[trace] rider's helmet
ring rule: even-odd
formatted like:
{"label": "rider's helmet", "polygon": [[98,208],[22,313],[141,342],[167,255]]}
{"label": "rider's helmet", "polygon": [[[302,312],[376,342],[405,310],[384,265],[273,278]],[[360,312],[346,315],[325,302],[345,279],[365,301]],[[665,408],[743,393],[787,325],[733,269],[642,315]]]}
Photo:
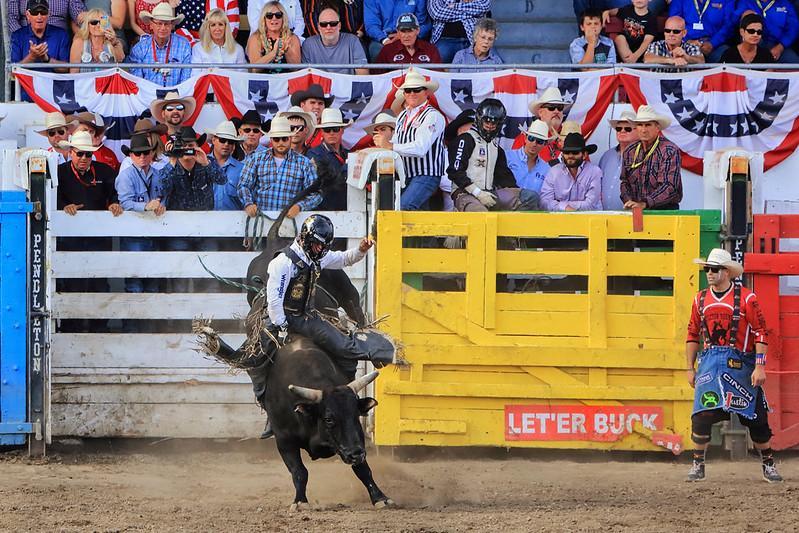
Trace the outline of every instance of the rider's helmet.
{"label": "rider's helmet", "polygon": [[328,252],[332,244],[334,237],[334,227],[332,222],[328,217],[318,214],[311,214],[302,224],[297,240],[304,252],[312,261],[317,262]]}
{"label": "rider's helmet", "polygon": [[477,107],[475,115],[475,126],[479,134],[484,140],[489,142],[493,140],[500,132],[507,115],[505,107],[498,99],[492,98],[486,98]]}

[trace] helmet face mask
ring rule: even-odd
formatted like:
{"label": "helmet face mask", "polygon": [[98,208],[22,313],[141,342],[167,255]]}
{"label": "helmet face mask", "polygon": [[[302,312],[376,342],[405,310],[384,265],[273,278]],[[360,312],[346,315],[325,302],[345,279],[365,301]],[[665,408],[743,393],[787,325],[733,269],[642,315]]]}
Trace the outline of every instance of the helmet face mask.
{"label": "helmet face mask", "polygon": [[[489,98],[482,101],[477,107],[475,117],[475,126],[478,132],[483,139],[490,142],[499,135],[507,115],[504,105],[498,100],[494,98]],[[494,128],[487,128],[488,124],[494,125]]]}
{"label": "helmet face mask", "polygon": [[311,261],[318,262],[325,256],[330,249],[334,238],[334,228],[332,223],[329,218],[323,215],[313,214],[306,219],[302,224],[298,238],[298,242],[305,253]]}

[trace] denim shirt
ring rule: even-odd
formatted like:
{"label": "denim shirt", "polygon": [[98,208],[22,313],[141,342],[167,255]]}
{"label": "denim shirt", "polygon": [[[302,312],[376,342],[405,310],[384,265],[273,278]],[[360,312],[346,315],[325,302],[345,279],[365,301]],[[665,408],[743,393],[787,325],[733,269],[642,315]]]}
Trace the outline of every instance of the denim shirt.
{"label": "denim shirt", "polygon": [[146,204],[152,199],[159,198],[162,204],[167,205],[170,189],[169,179],[164,169],[154,169],[150,167],[146,175],[139,167],[132,165],[119,172],[115,184],[120,204],[124,210],[143,212]]}
{"label": "denim shirt", "polygon": [[[224,184],[214,184],[214,210],[241,210],[245,207],[238,196],[238,184],[244,164],[230,156],[220,169],[227,179]],[[218,163],[211,153],[208,160]]]}
{"label": "denim shirt", "polygon": [[215,185],[225,185],[228,179],[220,170],[216,162],[210,161],[208,165],[202,166],[197,162],[191,172],[178,163],[173,167],[169,165],[165,168],[170,177],[171,191],[169,209],[184,211],[211,211],[214,207]]}

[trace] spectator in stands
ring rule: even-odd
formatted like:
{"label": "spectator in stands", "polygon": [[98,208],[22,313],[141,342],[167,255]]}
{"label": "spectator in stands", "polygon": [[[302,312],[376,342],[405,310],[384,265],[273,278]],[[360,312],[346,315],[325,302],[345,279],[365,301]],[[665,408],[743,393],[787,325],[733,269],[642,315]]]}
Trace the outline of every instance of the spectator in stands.
{"label": "spectator in stands", "polygon": [[[139,118],[134,126],[133,135],[140,134],[144,134],[149,135],[154,146],[153,153],[153,157],[151,165],[153,169],[157,170],[161,169],[168,164],[168,159],[163,156],[164,148],[161,136],[165,135],[167,131],[166,125],[162,124],[157,124],[150,118]],[[119,171],[120,173],[132,164],[132,160],[130,156],[126,156],[121,162]]]}
{"label": "spectator in stands", "polygon": [[403,84],[397,88],[403,91],[405,109],[397,117],[397,128],[390,139],[379,133],[374,134],[375,146],[397,152],[402,157],[406,178],[406,186],[401,196],[401,210],[422,210],[438,187],[445,170],[445,154],[443,136],[445,125],[444,116],[428,102],[429,96],[439,88],[438,82],[427,79],[422,75],[412,69],[407,72]]}
{"label": "spectator in stands", "polygon": [[[476,23],[472,41],[473,45],[471,47],[460,50],[455,54],[452,60],[453,65],[459,64],[470,65],[499,65],[503,64],[503,60],[494,49],[493,46],[498,35],[497,22],[489,18],[483,18]],[[474,72],[493,71],[492,67],[483,69],[452,69],[452,71],[465,72]]]}
{"label": "spectator in stands", "polygon": [[91,134],[95,144],[98,148],[94,153],[94,159],[99,162],[106,164],[113,168],[115,172],[119,171],[120,165],[116,155],[112,150],[102,144],[106,130],[114,125],[113,123],[106,125],[102,115],[85,111],[81,111],[66,118],[69,120],[73,120],[78,123],[74,132],[86,131]]}
{"label": "spectator in stands", "polygon": [[213,9],[208,13],[199,30],[199,41],[192,47],[192,63],[215,63],[242,64],[247,62],[242,46],[236,42],[227,16],[222,9]]}
{"label": "spectator in stands", "polygon": [[681,166],[681,155],[678,147],[660,134],[671,122],[669,118],[658,114],[651,106],[644,105],[639,108],[633,121],[636,125],[639,141],[633,143],[623,152],[623,162],[620,180],[620,196],[625,209],[632,209],[636,208],[662,210],[677,210],[682,197]]}
{"label": "spectator in stands", "polygon": [[602,171],[602,203],[605,210],[620,211],[625,209],[620,199],[620,176],[622,164],[622,155],[629,145],[639,140],[636,126],[634,122],[635,114],[631,111],[623,111],[618,119],[609,119],[609,124],[615,131],[618,144],[604,152],[599,161],[599,166]]}
{"label": "spectator in stands", "polygon": [[[317,178],[316,170],[309,159],[292,151],[290,147],[292,133],[289,121],[282,117],[276,117],[273,121],[268,135],[271,140],[271,147],[264,150],[247,159],[243,168],[238,187],[238,195],[244,206],[244,210],[248,216],[255,217],[259,210],[263,212],[282,210],[297,193],[311,185]],[[308,211],[318,206],[322,199],[318,193],[313,193],[297,203],[291,206],[287,216],[292,219],[303,210]]]}
{"label": "spectator in stands", "polygon": [[699,46],[708,63],[719,63],[722,55],[728,47],[726,43],[731,37],[735,24],[735,0],[715,0],[708,2],[698,3],[694,0],[671,0],[669,7],[669,16],[681,16],[685,20],[686,34],[684,38],[688,43]]}
{"label": "spectator in stands", "polygon": [[433,23],[431,42],[436,45],[444,63],[451,63],[456,53],[460,50],[474,46],[473,38],[476,22],[487,15],[491,7],[491,0],[474,0],[455,2],[448,0],[428,0],[428,11]]}
{"label": "spectator in stands", "polygon": [[363,0],[300,0],[302,6],[301,10],[305,18],[306,33],[309,37],[321,34],[318,23],[323,10],[330,8],[334,9],[340,16],[340,31],[347,33],[352,34],[360,39],[364,35],[363,24]]}
{"label": "spectator in stands", "polygon": [[[382,47],[374,60],[375,63],[413,64],[440,63],[441,61],[437,48],[429,42],[418,38],[420,33],[420,26],[417,17],[412,13],[403,13],[396,22],[396,31],[393,39],[387,39],[388,43]],[[380,73],[387,72],[387,70],[374,70],[373,73]]]}
{"label": "spectator in stands", "polygon": [[30,10],[32,5],[44,5],[48,12],[48,24],[61,29],[68,33],[77,31],[78,27],[83,21],[83,14],[86,9],[83,0],[54,0],[50,2],[43,0],[33,2],[29,0],[7,0],[8,12],[8,29],[11,34],[30,24],[26,11]]}
{"label": "spectator in stands", "polygon": [[115,216],[119,216],[123,210],[118,201],[114,184],[116,177],[116,172],[109,166],[103,163],[93,161],[93,156],[97,149],[90,134],[84,131],[73,134],[68,141],[60,141],[60,148],[69,151],[70,160],[58,165],[58,188],[57,209],[65,211],[69,215],[74,216],[78,210],[108,210]]}
{"label": "spectator in stands", "polygon": [[[331,8],[325,8],[320,12],[318,21],[320,33],[305,40],[302,45],[302,63],[325,64],[368,64],[364,50],[358,38],[351,34],[341,32],[341,22],[338,12]],[[369,73],[367,68],[356,68],[354,69],[325,69],[331,72],[365,75]]]}
{"label": "spectator in stands", "polygon": [[261,144],[261,140],[264,134],[266,128],[261,116],[256,110],[248,110],[239,120],[238,125],[236,120],[232,121],[237,125],[238,134],[243,138],[243,141],[234,153],[234,157],[243,162],[254,153],[266,150],[266,147]]}
{"label": "spectator in stands", "polygon": [[549,126],[542,120],[534,120],[526,131],[522,130],[525,135],[524,145],[519,148],[508,153],[508,165],[515,178],[518,187],[534,192],[539,195],[545,178],[550,169],[550,164],[539,157],[541,151],[553,138],[549,130]]}
{"label": "spectator in stands", "polygon": [[705,63],[705,59],[699,46],[684,41],[686,33],[685,20],[678,16],[671,16],[666,21],[664,29],[664,39],[652,42],[647,49],[644,58],[644,63],[671,65],[679,67],[689,64]]}
{"label": "spectator in stands", "polygon": [[579,20],[580,36],[573,40],[570,46],[570,55],[572,64],[580,64],[605,63],[612,64],[616,63],[615,45],[610,38],[602,34],[603,28],[602,15],[601,11],[588,8],[581,14]]}
{"label": "spectator in stands", "polygon": [[115,33],[117,38],[122,44],[123,50],[127,55],[128,49],[128,44],[125,29],[128,8],[125,0],[84,0],[86,10],[98,9],[109,15],[110,26]]}
{"label": "spectator in stands", "polygon": [[[305,23],[301,4],[299,0],[279,0],[287,15],[286,23],[291,31],[302,40],[305,32]],[[253,21],[263,18],[261,14],[264,6],[270,0],[249,0],[247,4],[247,16],[251,29],[253,28]]]}
{"label": "spectator in stands", "polygon": [[559,136],[563,127],[564,111],[573,104],[565,100],[557,87],[549,87],[545,89],[540,98],[530,103],[529,108],[533,116],[541,120],[549,125],[551,142],[547,146],[539,152],[539,157],[546,162],[557,160],[560,155],[560,143]]}
{"label": "spectator in stands", "polygon": [[285,8],[277,0],[273,0],[266,3],[258,20],[258,30],[251,33],[247,43],[247,54],[251,63],[264,65],[279,64],[295,64],[300,62],[301,56],[301,44],[299,38],[291,32],[287,20],[287,14]]}
{"label": "spectator in stands", "polygon": [[205,20],[210,12],[217,10],[222,11],[222,15],[227,21],[233,37],[237,35],[240,23],[239,0],[180,0],[176,7],[176,13],[184,15],[183,21],[176,26],[175,33],[184,37],[194,46],[200,40],[200,31]]}
{"label": "spectator in stands", "polygon": [[369,58],[374,62],[381,63],[375,59],[383,48],[397,42],[400,38],[398,22],[402,15],[409,14],[415,17],[418,30],[416,37],[427,41],[431,33],[432,25],[427,14],[427,0],[364,0],[364,17],[365,31],[368,42],[367,50]]}
{"label": "spectator in stands", "polygon": [[158,99],[152,102],[150,109],[153,118],[159,123],[165,124],[167,128],[166,135],[173,135],[179,132],[181,127],[194,113],[196,106],[196,102],[194,98],[189,96],[182,97],[175,91],[169,91],[162,99]]}
{"label": "spectator in stands", "polygon": [[[184,37],[173,33],[174,26],[183,20],[183,15],[175,16],[172,7],[168,4],[163,3],[155,6],[151,12],[144,11],[140,15],[143,21],[151,24],[152,30],[152,35],[143,35],[137,44],[132,47],[127,61],[134,63],[179,63],[184,64],[191,63],[192,52],[190,42]],[[132,69],[133,74],[146,79],[161,86],[175,86],[188,79],[191,75],[191,69],[151,69]]]}
{"label": "spectator in stands", "polygon": [[391,138],[396,128],[396,117],[388,110],[384,110],[375,116],[372,123],[363,128],[367,135],[372,136],[372,141],[371,146],[374,146],[374,135],[379,134],[386,138]]}
{"label": "spectator in stands", "polygon": [[151,12],[154,7],[161,3],[170,3],[173,8],[177,6],[178,0],[127,0],[128,6],[128,16],[130,23],[130,27],[137,36],[147,35],[152,33],[152,29],[150,24],[142,20],[140,15],[144,12]]}
{"label": "spectator in stands", "polygon": [[[297,106],[316,117],[317,125],[321,119],[321,115],[323,110],[331,105],[334,99],[332,95],[325,95],[324,90],[321,85],[314,83],[309,86],[308,89],[298,91],[291,95],[290,101],[293,106]],[[321,133],[318,128],[314,134],[310,134],[306,144],[310,147],[318,146],[322,142]]]}
{"label": "spectator in stands", "polygon": [[291,144],[291,149],[295,152],[301,155],[306,155],[309,148],[307,142],[309,138],[313,137],[315,131],[317,127],[317,121],[316,116],[311,113],[304,111],[300,106],[292,106],[286,111],[277,113],[276,117],[284,117],[289,121],[292,133]]}
{"label": "spectator in stands", "polygon": [[[122,43],[110,25],[110,19],[106,13],[98,9],[92,9],[85,12],[83,23],[73,39],[69,58],[71,63],[114,63],[123,61],[125,56]],[[95,69],[82,69],[72,68],[70,72],[75,73],[82,71],[95,72]]]}
{"label": "spectator in stands", "polygon": [[724,63],[745,64],[753,63],[758,64],[766,64],[774,62],[774,58],[767,48],[760,46],[764,29],[763,19],[757,14],[752,13],[742,16],[739,29],[741,41],[737,46],[727,48],[721,58],[720,62]]}
{"label": "spectator in stands", "polygon": [[588,156],[596,151],[597,145],[586,145],[584,137],[578,133],[570,133],[565,138],[562,148],[562,161],[552,167],[547,174],[541,189],[540,199],[541,207],[548,211],[594,211],[602,209],[601,196],[601,189],[602,173],[598,166],[587,160]]}
{"label": "spectator in stands", "polygon": [[799,63],[799,56],[792,48],[799,34],[799,19],[792,3],[788,0],[771,0],[767,2],[759,0],[738,0],[734,19],[739,22],[744,14],[751,11],[760,16],[764,22],[763,45],[768,48],[775,61],[779,63]]}
{"label": "spectator in stands", "polygon": [[618,55],[624,63],[634,63],[643,62],[643,57],[648,47],[652,42],[657,31],[656,14],[648,10],[647,0],[631,0],[631,3],[620,8],[614,8],[603,12],[603,21],[607,21],[610,16],[618,16],[623,22],[623,31],[614,38]]}
{"label": "spectator in stands", "polygon": [[77,121],[67,122],[65,116],[59,112],[46,113],[45,120],[45,127],[41,130],[37,130],[37,133],[47,138],[50,145],[48,151],[58,153],[58,164],[66,162],[69,155],[69,149],[61,147],[59,143],[67,139],[72,133],[77,125]]}
{"label": "spectator in stands", "polygon": [[307,151],[307,157],[313,160],[316,165],[318,175],[322,175],[323,171],[329,172],[336,177],[325,192],[322,202],[318,205],[318,210],[327,211],[338,211],[347,209],[347,189],[346,185],[347,173],[347,159],[349,152],[342,145],[343,130],[351,125],[352,121],[345,122],[339,109],[327,108],[322,113],[322,119],[317,129],[321,130],[323,140],[321,144]]}
{"label": "spectator in stands", "polygon": [[[46,0],[28,0],[25,15],[29,24],[13,32],[11,39],[11,62],[20,63],[49,63],[54,64],[67,62],[69,58],[69,38],[65,30],[49,24],[49,8]],[[23,101],[32,101],[29,95],[23,89],[21,97]]]}
{"label": "spectator in stands", "polygon": [[243,206],[238,196],[238,184],[244,164],[232,157],[234,150],[243,139],[238,134],[232,121],[227,120],[219,123],[215,129],[210,132],[212,150],[208,156],[209,160],[217,165],[226,178],[226,182],[222,184],[214,183],[214,210],[242,210]]}
{"label": "spectator in stands", "polygon": [[[444,129],[445,161],[449,162],[449,153],[456,150],[456,143],[457,139],[460,135],[469,131],[474,123],[475,117],[475,109],[465,109],[454,118]],[[439,188],[443,195],[443,210],[449,212],[455,211],[455,206],[452,198],[453,184],[446,172],[441,178],[439,184]],[[460,242],[460,239],[455,240],[449,239],[450,243],[444,245],[453,248],[455,242]]]}

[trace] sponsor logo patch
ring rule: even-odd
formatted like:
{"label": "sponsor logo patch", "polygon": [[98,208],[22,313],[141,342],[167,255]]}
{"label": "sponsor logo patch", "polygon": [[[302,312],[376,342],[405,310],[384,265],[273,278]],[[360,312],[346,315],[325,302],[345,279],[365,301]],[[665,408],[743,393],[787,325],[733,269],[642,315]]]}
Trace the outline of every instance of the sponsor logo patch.
{"label": "sponsor logo patch", "polygon": [[754,399],[753,395],[749,391],[748,389],[743,386],[735,379],[726,372],[722,374],[722,379],[731,386],[748,401],[753,401]]}
{"label": "sponsor logo patch", "polygon": [[733,369],[740,369],[744,366],[743,365],[742,361],[732,358],[728,358],[727,361],[727,367]]}
{"label": "sponsor logo patch", "polygon": [[742,397],[733,395],[731,392],[728,392],[725,397],[725,407],[735,409],[742,410],[746,409],[749,405],[749,401]]}
{"label": "sponsor logo patch", "polygon": [[711,381],[712,377],[710,373],[706,373],[697,377],[695,381],[695,386],[698,386],[706,383],[710,381]]}
{"label": "sponsor logo patch", "polygon": [[716,392],[712,391],[708,391],[703,393],[700,399],[701,405],[706,408],[715,408],[719,406],[719,396]]}

